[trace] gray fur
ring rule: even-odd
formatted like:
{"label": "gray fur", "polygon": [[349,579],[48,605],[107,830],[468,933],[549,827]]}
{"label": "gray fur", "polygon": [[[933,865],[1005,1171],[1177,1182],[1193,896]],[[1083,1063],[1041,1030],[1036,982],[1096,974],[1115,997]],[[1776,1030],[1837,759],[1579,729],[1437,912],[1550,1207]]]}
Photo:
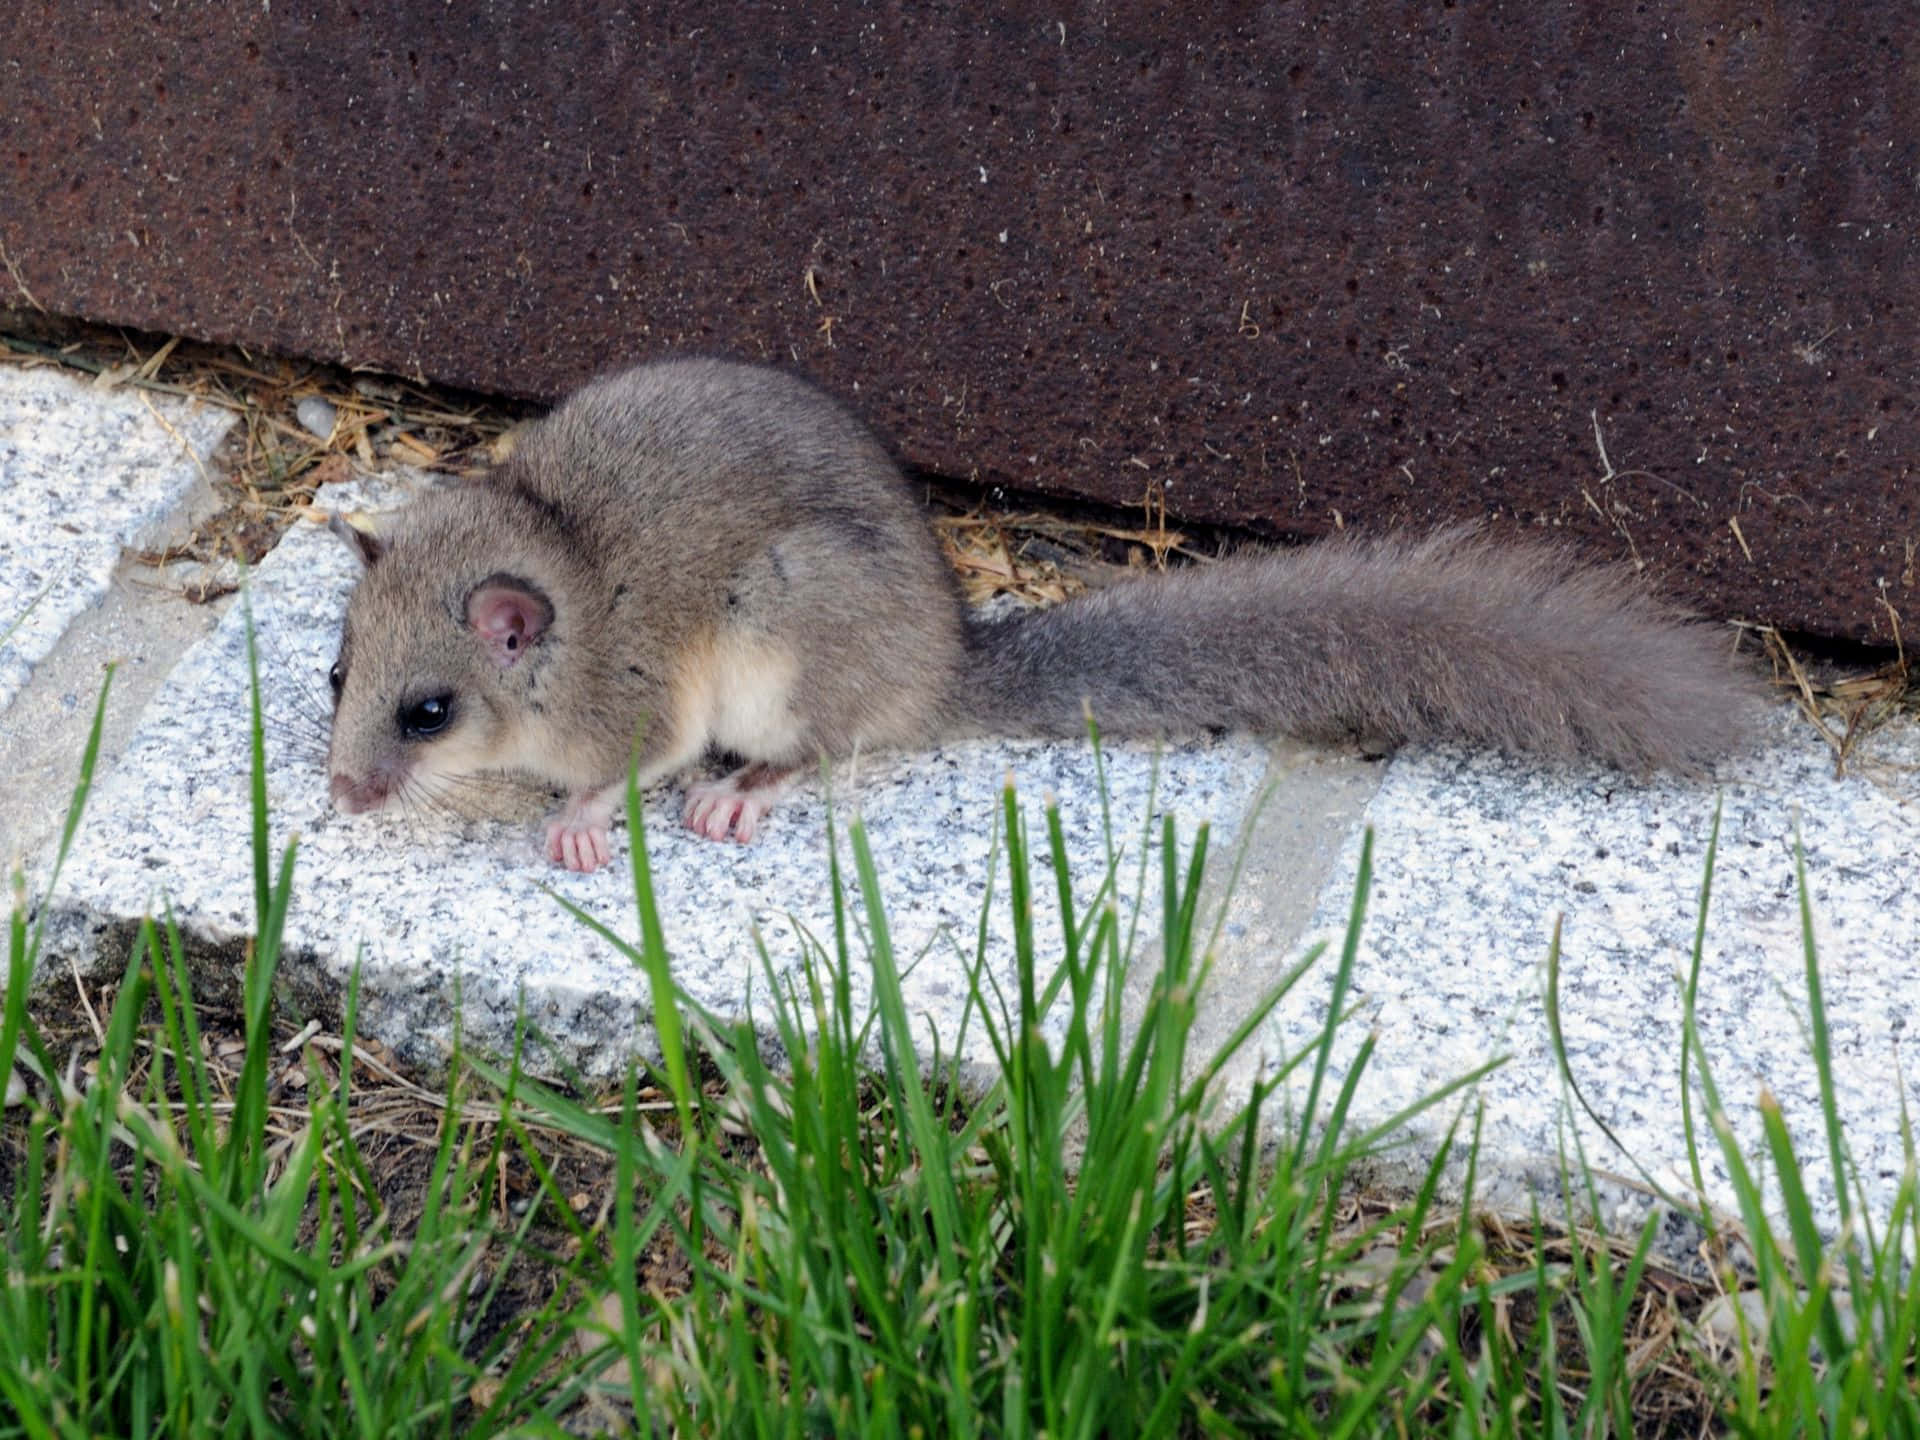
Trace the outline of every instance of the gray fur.
{"label": "gray fur", "polygon": [[[381,767],[410,773],[418,764],[393,723],[396,706],[410,693],[442,686],[473,695],[462,716],[495,769],[520,771],[573,791],[603,785],[624,773],[636,728],[644,725],[643,765],[697,740],[679,726],[675,689],[691,656],[716,637],[790,654],[797,678],[788,702],[798,740],[781,751],[744,757],[786,767],[864,747],[918,743],[936,731],[935,716],[967,651],[957,591],[928,528],[893,463],[865,427],[809,385],[775,370],[701,360],[649,365],[589,384],[529,431],[507,463],[486,482],[432,493],[401,513],[351,600],[343,637],[344,684],[333,728],[331,769],[357,779]],[[462,621],[466,595],[499,571],[523,576],[552,599],[556,623],[519,666],[500,672]]]}
{"label": "gray fur", "polygon": [[1167,734],[1213,727],[1274,731],[1313,741],[1355,741],[1378,747],[1445,737],[1558,759],[1588,756],[1630,771],[1695,770],[1736,743],[1751,714],[1754,685],[1732,662],[1726,631],[1676,618],[1647,595],[1623,569],[1583,567],[1557,547],[1502,544],[1457,527],[1422,539],[1332,540],[1294,551],[1251,554],[1175,575],[1129,579],[1058,608],[972,629],[968,681],[956,694],[956,720],[982,732],[1063,735],[1084,733],[1083,698],[1105,734]]}
{"label": "gray fur", "polygon": [[[1075,735],[1085,700],[1107,734],[1141,735],[1236,727],[1386,745],[1438,735],[1553,757],[1591,756],[1630,770],[1693,769],[1738,741],[1754,687],[1714,629],[1672,617],[1618,571],[1578,567],[1557,549],[1494,542],[1456,529],[1419,541],[1335,542],[1122,583],[1051,610],[993,624],[972,623],[908,485],[874,437],[833,400],[781,371],[699,359],[646,365],[587,385],[534,427],[493,478],[435,493],[410,507],[374,547],[346,618],[330,764],[342,802],[361,809],[431,777],[512,769],[580,793],[619,780],[640,726],[644,779],[719,745],[776,771],[874,746],[910,746],[961,733]],[[552,605],[552,626],[504,669],[465,621],[476,585],[513,576]],[[454,695],[455,722],[428,742],[402,736],[395,712],[430,692]]]}

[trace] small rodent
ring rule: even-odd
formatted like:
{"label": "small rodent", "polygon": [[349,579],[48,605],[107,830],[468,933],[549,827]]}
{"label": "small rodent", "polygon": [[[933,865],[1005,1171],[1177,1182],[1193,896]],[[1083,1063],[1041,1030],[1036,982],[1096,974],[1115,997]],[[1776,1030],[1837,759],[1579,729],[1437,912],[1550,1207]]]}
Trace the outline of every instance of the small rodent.
{"label": "small rodent", "polygon": [[1081,736],[1086,705],[1108,736],[1168,735],[1229,727],[1380,747],[1440,736],[1552,757],[1590,756],[1629,771],[1694,770],[1738,741],[1756,689],[1718,629],[1672,615],[1617,569],[1579,566],[1557,548],[1497,543],[1457,529],[1419,540],[1335,540],[1122,581],[1051,609],[988,622],[972,617],[900,470],[872,434],[835,400],[781,370],[702,359],[651,363],[590,383],[529,429],[509,459],[484,480],[437,490],[409,505],[374,537],[334,520],[364,562],[330,676],[335,707],[328,758],[333,800],[349,813],[444,791],[466,776],[514,771],[564,789],[570,798],[548,827],[549,857],[577,871],[603,866],[636,732],[642,787],[718,751],[738,757],[739,769],[689,787],[684,821],[704,836],[748,841],[794,770],[872,747],[912,747],[959,735]]}

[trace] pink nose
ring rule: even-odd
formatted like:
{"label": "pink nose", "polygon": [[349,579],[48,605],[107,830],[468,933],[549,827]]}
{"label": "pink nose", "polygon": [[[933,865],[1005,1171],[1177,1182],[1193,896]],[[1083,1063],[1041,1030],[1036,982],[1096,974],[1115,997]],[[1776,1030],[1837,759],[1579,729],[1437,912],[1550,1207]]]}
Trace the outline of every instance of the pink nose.
{"label": "pink nose", "polygon": [[379,808],[388,799],[391,789],[391,781],[387,775],[377,772],[360,781],[354,780],[351,776],[336,772],[331,775],[330,782],[331,797],[335,805],[345,813],[360,813]]}

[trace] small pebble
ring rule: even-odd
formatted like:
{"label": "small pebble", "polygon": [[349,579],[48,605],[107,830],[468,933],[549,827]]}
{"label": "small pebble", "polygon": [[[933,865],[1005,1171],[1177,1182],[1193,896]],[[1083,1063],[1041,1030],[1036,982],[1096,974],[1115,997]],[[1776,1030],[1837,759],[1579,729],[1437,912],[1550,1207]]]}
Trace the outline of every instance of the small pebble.
{"label": "small pebble", "polygon": [[334,406],[324,398],[316,395],[303,398],[296,404],[296,416],[301,426],[323,441],[331,439],[336,420],[336,411]]}

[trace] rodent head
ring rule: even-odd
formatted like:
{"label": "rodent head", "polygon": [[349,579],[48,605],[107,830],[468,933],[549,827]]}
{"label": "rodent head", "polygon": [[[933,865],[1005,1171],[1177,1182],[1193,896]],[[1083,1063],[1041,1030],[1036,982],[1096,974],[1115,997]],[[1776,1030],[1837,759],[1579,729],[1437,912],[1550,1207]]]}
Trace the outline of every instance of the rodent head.
{"label": "rodent head", "polygon": [[404,517],[390,540],[368,535],[335,516],[329,527],[346,539],[366,568],[345,614],[340,647],[329,677],[334,705],[328,760],[332,800],[350,814],[379,808],[391,800],[431,799],[465,776],[520,768],[529,706],[537,713],[532,674],[555,617],[553,602],[539,583],[510,569],[484,569],[483,554],[512,563],[512,543],[464,547],[447,526],[447,507],[427,505]]}

